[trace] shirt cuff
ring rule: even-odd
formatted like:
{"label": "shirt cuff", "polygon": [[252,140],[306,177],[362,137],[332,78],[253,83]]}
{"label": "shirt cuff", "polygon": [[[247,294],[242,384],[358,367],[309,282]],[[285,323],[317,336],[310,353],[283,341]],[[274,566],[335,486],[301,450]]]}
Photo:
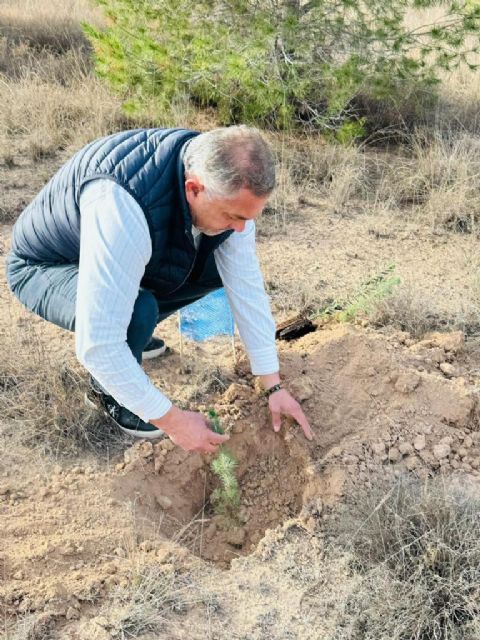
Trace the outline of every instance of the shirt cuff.
{"label": "shirt cuff", "polygon": [[172,402],[156,388],[152,385],[149,390],[138,405],[134,407],[129,407],[132,412],[146,422],[148,422],[153,419],[158,419],[164,416],[169,411],[172,406]]}
{"label": "shirt cuff", "polygon": [[253,351],[247,353],[250,361],[252,373],[254,375],[267,375],[279,371],[279,362],[276,349],[274,346],[268,348],[260,349]]}

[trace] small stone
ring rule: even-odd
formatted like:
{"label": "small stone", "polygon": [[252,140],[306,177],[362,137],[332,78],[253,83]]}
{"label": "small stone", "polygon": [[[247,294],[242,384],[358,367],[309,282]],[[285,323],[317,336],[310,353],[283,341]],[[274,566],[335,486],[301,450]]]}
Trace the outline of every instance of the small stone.
{"label": "small stone", "polygon": [[468,449],[464,447],[460,447],[458,450],[458,455],[462,458],[466,457],[468,454]]}
{"label": "small stone", "polygon": [[441,347],[446,351],[457,353],[463,349],[465,342],[465,334],[460,331],[455,332],[443,333],[438,332],[432,333],[427,336],[434,344]]}
{"label": "small stone", "polygon": [[236,547],[240,547],[244,544],[246,535],[246,530],[242,527],[238,527],[232,529],[228,531],[226,539],[229,544]]}
{"label": "small stone", "polygon": [[408,455],[412,453],[413,453],[413,446],[408,442],[401,442],[398,448],[401,454],[404,455]]}
{"label": "small stone", "polygon": [[446,377],[450,378],[455,376],[456,375],[456,371],[455,367],[451,364],[447,362],[441,362],[439,366],[441,371],[443,372]]}
{"label": "small stone", "polygon": [[395,390],[401,393],[406,394],[412,393],[416,389],[420,383],[420,376],[415,372],[403,372],[399,374],[399,375],[395,384]]}
{"label": "small stone", "polygon": [[420,435],[415,438],[415,439],[413,443],[414,448],[418,451],[420,451],[424,449],[426,445],[426,440],[424,435]]}
{"label": "small stone", "polygon": [[385,443],[382,442],[372,443],[371,447],[373,454],[380,456],[384,454],[386,451]]}
{"label": "small stone", "polygon": [[116,547],[113,552],[116,556],[121,557],[126,557],[126,553],[124,549],[120,547]]}
{"label": "small stone", "polygon": [[445,443],[439,443],[433,447],[433,454],[437,460],[441,460],[448,457],[450,455],[451,451],[450,445]]}
{"label": "small stone", "polygon": [[388,457],[391,462],[396,462],[401,459],[401,454],[399,450],[395,447],[392,447],[388,452]]}
{"label": "small stone", "polygon": [[145,540],[140,543],[139,547],[141,551],[147,552],[147,553],[152,551],[155,547],[154,543],[153,542],[149,540]]}
{"label": "small stone", "polygon": [[465,448],[471,448],[473,445],[473,440],[471,436],[466,436],[463,443]]}
{"label": "small stone", "polygon": [[342,447],[338,446],[336,446],[331,448],[327,455],[330,457],[339,457],[341,454],[342,456],[343,451]]}
{"label": "small stone", "polygon": [[146,459],[153,455],[153,445],[152,443],[147,441],[148,442],[143,442],[140,444],[139,451],[141,457]]}
{"label": "small stone", "polygon": [[73,545],[71,544],[67,544],[59,549],[59,553],[62,555],[69,555],[75,553],[75,549]]}
{"label": "small stone", "polygon": [[163,449],[167,451],[170,451],[174,449],[175,447],[174,443],[169,439],[166,439],[163,443]]}
{"label": "small stone", "polygon": [[409,455],[405,458],[404,463],[405,465],[408,470],[412,471],[418,467],[419,465],[419,461],[417,457],[413,455]]}
{"label": "small stone", "polygon": [[121,462],[115,465],[115,470],[118,471],[122,471],[125,467],[125,462]]}
{"label": "small stone", "polygon": [[154,460],[154,469],[155,473],[159,474],[163,467],[164,463],[164,459],[160,456],[156,456]]}
{"label": "small stone", "polygon": [[13,578],[16,580],[22,580],[24,579],[24,575],[23,571],[19,570],[13,574]]}
{"label": "small stone", "polygon": [[161,508],[165,510],[167,510],[171,508],[173,504],[172,500],[167,496],[159,495],[161,496],[156,496],[156,501]]}

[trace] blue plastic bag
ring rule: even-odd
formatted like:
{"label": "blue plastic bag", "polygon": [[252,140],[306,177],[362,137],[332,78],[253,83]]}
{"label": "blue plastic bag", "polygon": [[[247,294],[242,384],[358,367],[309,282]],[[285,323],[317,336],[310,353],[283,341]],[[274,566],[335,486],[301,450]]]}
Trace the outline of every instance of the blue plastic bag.
{"label": "blue plastic bag", "polygon": [[195,341],[200,342],[219,335],[234,336],[234,321],[233,317],[224,288],[220,288],[197,301],[185,307],[180,310],[180,332],[187,337]]}

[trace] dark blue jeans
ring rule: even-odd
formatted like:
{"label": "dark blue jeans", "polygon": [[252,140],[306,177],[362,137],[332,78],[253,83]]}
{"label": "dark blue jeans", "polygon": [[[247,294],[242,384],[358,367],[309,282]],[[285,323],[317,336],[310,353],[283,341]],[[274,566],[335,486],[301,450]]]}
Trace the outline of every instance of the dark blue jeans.
{"label": "dark blue jeans", "polygon": [[[78,264],[43,264],[23,259],[11,253],[7,259],[6,275],[10,289],[26,308],[50,322],[70,331],[75,331],[75,311],[78,271]],[[195,283],[186,283],[176,292],[165,298],[157,296],[154,291],[141,288],[136,300],[127,333],[127,343],[137,361],[141,364],[143,350],[150,340],[157,324],[179,309],[201,298],[219,287],[206,286],[200,281]],[[209,279],[211,284],[211,273]]]}

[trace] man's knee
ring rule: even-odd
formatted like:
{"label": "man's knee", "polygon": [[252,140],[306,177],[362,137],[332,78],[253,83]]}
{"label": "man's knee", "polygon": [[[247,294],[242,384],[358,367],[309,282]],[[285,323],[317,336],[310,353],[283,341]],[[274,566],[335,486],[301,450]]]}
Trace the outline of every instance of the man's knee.
{"label": "man's knee", "polygon": [[138,332],[148,332],[154,329],[157,323],[159,311],[157,302],[154,296],[151,292],[141,288],[135,302],[131,320],[129,327],[129,332],[133,331]]}

